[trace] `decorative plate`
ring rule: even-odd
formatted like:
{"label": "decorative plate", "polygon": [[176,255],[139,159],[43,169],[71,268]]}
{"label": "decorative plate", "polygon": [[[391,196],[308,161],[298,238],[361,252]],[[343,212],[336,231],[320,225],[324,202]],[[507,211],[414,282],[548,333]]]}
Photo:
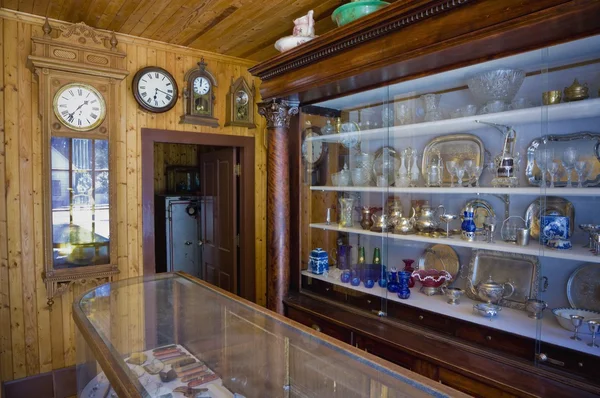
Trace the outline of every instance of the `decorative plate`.
{"label": "decorative plate", "polygon": [[467,202],[461,211],[460,215],[461,220],[467,207],[474,207],[474,221],[476,225],[478,232],[483,230],[483,224],[486,217],[491,216],[496,216],[495,212],[492,205],[488,201],[480,199],[474,199]]}
{"label": "decorative plate", "polygon": [[426,177],[428,161],[431,156],[437,150],[439,151],[443,160],[444,173],[442,183],[450,185],[451,179],[449,172],[445,168],[445,161],[455,161],[461,163],[465,160],[473,160],[473,166],[483,166],[484,162],[485,152],[484,144],[479,137],[469,134],[450,134],[432,139],[425,147],[423,154],[421,169],[424,177]]}
{"label": "decorative plate", "polygon": [[340,128],[340,132],[341,136],[340,141],[343,146],[349,149],[355,148],[359,141],[359,135],[360,128],[357,123],[353,122],[346,122],[341,124]]}
{"label": "decorative plate", "polygon": [[447,271],[454,280],[459,272],[460,265],[458,256],[454,249],[450,246],[441,244],[435,244],[425,250],[424,257],[425,260],[424,265],[424,270],[430,270]]}
{"label": "decorative plate", "polygon": [[[536,198],[527,208],[525,215],[526,224],[531,226],[531,238],[535,239],[539,239],[540,235],[540,218],[543,214],[544,216],[555,215],[569,217],[569,236],[573,236],[575,222],[575,210],[573,204],[569,201],[560,197],[549,196],[545,198],[541,197]],[[543,201],[546,203],[545,210],[542,215],[540,206]]]}
{"label": "decorative plate", "polygon": [[400,169],[400,158],[398,154],[395,149],[390,146],[384,146],[375,152],[375,156],[373,164],[373,170],[376,177],[384,174],[385,173],[388,177],[388,181],[390,185],[394,182],[397,171]]}
{"label": "decorative plate", "polygon": [[585,309],[593,311],[600,312],[600,264],[588,263],[577,268],[570,276],[567,283],[567,297],[570,305],[574,308]]}
{"label": "decorative plate", "polygon": [[[564,151],[567,147],[574,147],[578,152],[580,160],[584,160],[588,163],[586,171],[588,177],[582,184],[587,187],[593,187],[600,186],[600,133],[586,132],[578,132],[578,133],[563,135],[553,135],[543,136],[532,141],[527,150],[527,165],[525,173],[530,185],[540,186],[542,181],[542,175],[536,160],[540,151],[546,149],[554,152],[553,158],[557,159],[561,159]],[[555,187],[566,187],[567,180],[566,171],[561,167],[558,176],[555,180]],[[573,171],[572,178],[572,182],[575,187],[577,184],[577,175]],[[546,181],[550,180],[547,175]]]}

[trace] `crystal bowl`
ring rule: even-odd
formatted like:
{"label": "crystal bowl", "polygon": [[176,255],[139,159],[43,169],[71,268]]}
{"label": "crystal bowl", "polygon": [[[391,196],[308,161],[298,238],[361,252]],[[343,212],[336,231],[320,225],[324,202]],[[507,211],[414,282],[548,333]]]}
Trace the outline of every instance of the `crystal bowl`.
{"label": "crystal bowl", "polygon": [[[570,315],[577,315],[584,317],[583,321],[584,325],[586,321],[593,320],[600,322],[600,312],[593,311],[584,309],[564,308],[554,308],[552,312],[560,326],[569,331],[574,332],[575,328],[571,322]],[[591,334],[590,333],[586,325],[579,326],[579,333]]]}
{"label": "crystal bowl", "polygon": [[372,0],[354,0],[335,9],[332,14],[332,19],[337,25],[339,27],[343,26],[389,5],[390,3],[384,1]]}
{"label": "crystal bowl", "polygon": [[514,69],[498,69],[479,73],[468,78],[467,82],[468,86],[474,97],[482,103],[486,103],[494,101],[502,101],[509,103],[514,99],[524,80],[525,74],[524,70]]}

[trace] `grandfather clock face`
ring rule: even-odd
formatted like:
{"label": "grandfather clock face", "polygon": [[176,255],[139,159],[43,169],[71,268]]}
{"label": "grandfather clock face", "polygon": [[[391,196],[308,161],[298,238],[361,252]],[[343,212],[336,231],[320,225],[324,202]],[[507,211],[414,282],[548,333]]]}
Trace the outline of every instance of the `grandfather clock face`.
{"label": "grandfather clock face", "polygon": [[240,121],[244,121],[249,122],[249,98],[248,93],[242,90],[238,90],[235,96],[235,116],[236,120]]}
{"label": "grandfather clock face", "polygon": [[99,91],[90,85],[82,83],[70,83],[61,87],[54,96],[53,105],[53,111],[58,120],[65,126],[73,130],[80,131],[88,131],[97,127],[104,121],[106,114],[106,104],[104,98]]}

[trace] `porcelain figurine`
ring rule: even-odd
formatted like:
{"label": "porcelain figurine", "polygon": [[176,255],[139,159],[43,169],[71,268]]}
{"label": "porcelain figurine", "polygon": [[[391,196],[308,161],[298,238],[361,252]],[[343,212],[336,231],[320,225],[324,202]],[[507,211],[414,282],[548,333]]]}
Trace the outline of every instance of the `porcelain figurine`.
{"label": "porcelain figurine", "polygon": [[293,36],[286,36],[281,38],[275,43],[275,47],[278,51],[283,52],[287,51],[313,39],[316,37],[314,27],[315,24],[313,16],[314,12],[311,9],[307,14],[294,20]]}

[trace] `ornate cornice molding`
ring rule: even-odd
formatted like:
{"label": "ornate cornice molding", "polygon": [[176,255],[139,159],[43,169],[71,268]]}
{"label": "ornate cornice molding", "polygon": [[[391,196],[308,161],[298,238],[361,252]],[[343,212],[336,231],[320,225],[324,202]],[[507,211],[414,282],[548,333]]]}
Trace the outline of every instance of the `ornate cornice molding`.
{"label": "ornate cornice molding", "polygon": [[[427,19],[431,18],[454,9],[467,3],[472,3],[477,0],[444,0],[415,11],[405,13],[380,25],[374,26],[357,34],[351,35],[342,39],[329,44],[318,50],[312,51],[293,59],[286,61],[276,66],[260,71],[262,65],[257,65],[249,71],[262,79],[264,81],[293,70],[318,61],[322,59],[364,43],[403,29],[407,26],[422,22]],[[318,46],[319,38],[310,42],[306,47]]]}
{"label": "ornate cornice molding", "polygon": [[297,102],[288,101],[288,100],[273,99],[269,101],[258,103],[258,113],[263,116],[264,116],[267,121],[267,128],[271,129],[276,128],[289,128],[289,124],[291,116],[298,114],[299,110]]}

